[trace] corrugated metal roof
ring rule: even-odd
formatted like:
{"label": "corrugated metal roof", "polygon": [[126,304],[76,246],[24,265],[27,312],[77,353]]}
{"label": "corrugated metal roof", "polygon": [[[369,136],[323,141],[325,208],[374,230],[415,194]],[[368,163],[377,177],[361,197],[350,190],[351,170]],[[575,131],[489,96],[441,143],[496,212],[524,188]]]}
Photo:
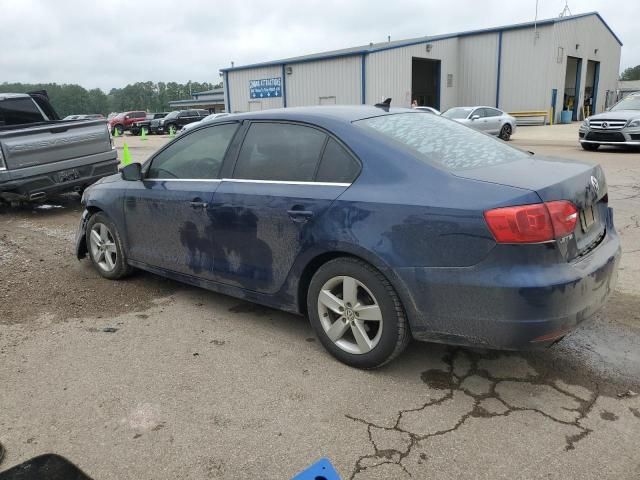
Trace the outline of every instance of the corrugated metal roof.
{"label": "corrugated metal roof", "polygon": [[426,36],[389,42],[374,43],[364,46],[360,46],[312,54],[271,61],[221,69],[220,71],[224,72],[278,65],[300,63],[346,56],[360,55],[387,50],[452,38],[485,34],[534,27],[534,25],[543,26],[596,15],[622,47],[622,43],[598,12],[589,12],[587,13],[542,20],[535,22],[527,22],[498,27],[431,36]]}

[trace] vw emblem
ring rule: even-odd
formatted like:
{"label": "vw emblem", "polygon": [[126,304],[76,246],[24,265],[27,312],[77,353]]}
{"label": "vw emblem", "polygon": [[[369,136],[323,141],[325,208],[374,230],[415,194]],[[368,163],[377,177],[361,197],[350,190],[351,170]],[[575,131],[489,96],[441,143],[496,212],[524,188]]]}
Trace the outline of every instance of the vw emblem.
{"label": "vw emblem", "polygon": [[610,126],[609,125],[607,122],[603,122],[602,124],[602,128],[605,129],[606,129]]}
{"label": "vw emblem", "polygon": [[599,193],[599,183],[596,177],[592,176],[591,175],[590,181],[594,191],[596,195]]}

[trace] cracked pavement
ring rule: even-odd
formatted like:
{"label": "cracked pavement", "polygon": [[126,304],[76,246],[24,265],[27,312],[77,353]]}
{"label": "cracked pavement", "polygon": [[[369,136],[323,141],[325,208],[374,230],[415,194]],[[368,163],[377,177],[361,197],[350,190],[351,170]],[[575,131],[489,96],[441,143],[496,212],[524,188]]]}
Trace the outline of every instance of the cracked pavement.
{"label": "cracked pavement", "polygon": [[[640,479],[640,394],[640,335],[640,152],[583,152],[574,145],[525,137],[537,131],[522,128],[513,143],[539,153],[601,161],[605,170],[624,251],[616,292],[602,314],[548,350],[533,352],[500,352],[413,343],[402,356],[383,369],[369,372],[351,369],[330,358],[314,338],[307,320],[141,273],[122,283],[100,279],[86,262],[74,261],[70,242],[80,214],[76,198],[61,198],[61,208],[0,210],[0,404],[0,442],[6,449],[0,472],[37,455],[51,452],[66,456],[96,480],[135,478],[146,479],[289,478],[321,457],[328,457],[344,479],[573,479]],[[147,153],[164,139],[151,137],[144,147],[128,137],[133,155]]]}

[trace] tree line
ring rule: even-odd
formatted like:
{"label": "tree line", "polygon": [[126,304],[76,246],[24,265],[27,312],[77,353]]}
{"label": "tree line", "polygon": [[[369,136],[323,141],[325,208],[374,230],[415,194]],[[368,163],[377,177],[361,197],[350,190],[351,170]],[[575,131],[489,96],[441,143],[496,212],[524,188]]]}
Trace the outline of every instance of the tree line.
{"label": "tree line", "polygon": [[5,82],[0,85],[0,93],[24,93],[37,90],[47,90],[51,103],[61,118],[73,114],[89,114],[100,113],[106,116],[111,112],[119,112],[133,110],[143,110],[151,112],[169,111],[169,101],[191,98],[191,93],[208,90],[218,86],[208,82],[189,82],[185,84],[174,82],[154,82],[149,81],[130,84],[122,88],[112,88],[107,95],[100,89],[92,89],[88,90],[77,84],[65,84],[47,83],[37,84],[11,83]]}
{"label": "tree line", "polygon": [[636,65],[638,66],[628,68],[623,71],[620,77],[620,80],[625,81],[636,80],[640,80],[640,65]]}

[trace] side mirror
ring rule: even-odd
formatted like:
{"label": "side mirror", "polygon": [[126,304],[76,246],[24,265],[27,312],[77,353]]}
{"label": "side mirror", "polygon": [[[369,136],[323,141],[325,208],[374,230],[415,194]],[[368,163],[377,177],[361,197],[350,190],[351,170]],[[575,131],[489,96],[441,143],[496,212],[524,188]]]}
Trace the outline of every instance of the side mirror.
{"label": "side mirror", "polygon": [[121,176],[124,180],[129,181],[137,181],[142,180],[141,164],[136,162],[137,163],[132,163],[126,166],[121,169]]}
{"label": "side mirror", "polygon": [[473,115],[471,118],[472,121],[478,120],[480,117],[480,116],[476,114],[477,115]]}

